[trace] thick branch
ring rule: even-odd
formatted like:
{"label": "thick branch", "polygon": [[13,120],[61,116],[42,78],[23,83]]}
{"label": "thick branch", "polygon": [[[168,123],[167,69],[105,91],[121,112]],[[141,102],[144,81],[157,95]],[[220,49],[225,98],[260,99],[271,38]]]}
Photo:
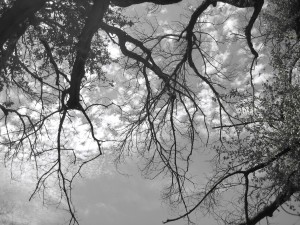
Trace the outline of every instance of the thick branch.
{"label": "thick branch", "polygon": [[0,49],[0,71],[5,68],[5,64],[12,54],[15,49],[17,43],[20,37],[24,34],[27,29],[29,25],[30,24],[25,22],[21,24],[18,25],[13,36],[13,37],[7,39],[6,49],[4,51],[2,48],[2,52]]}
{"label": "thick branch", "polygon": [[254,56],[256,59],[258,56],[258,54],[254,48],[251,39],[251,31],[255,22],[259,15],[263,6],[264,2],[264,0],[219,0],[219,2],[221,2],[229,4],[234,6],[240,8],[254,7],[254,11],[250,19],[248,24],[245,29],[245,33],[247,41],[247,43],[251,51],[251,52]]}
{"label": "thick branch", "polygon": [[[257,171],[266,167],[271,164],[278,159],[293,150],[291,149],[293,148],[287,147],[285,149],[274,156],[269,160],[265,162],[259,164],[246,170],[241,170],[235,171],[231,173],[225,173],[223,177],[222,177],[216,182],[215,183],[212,188],[209,189],[209,190],[199,202],[187,212],[184,214],[176,218],[166,220],[166,221],[162,223],[166,223],[176,221],[185,217],[192,213],[192,212],[198,208],[209,195],[215,191],[217,187],[227,179],[236,175],[241,174],[245,176],[247,176],[251,173],[253,173]],[[273,210],[275,211],[278,207],[277,208]],[[251,221],[253,218],[249,220]],[[286,200],[283,202],[284,203]]]}
{"label": "thick branch", "polygon": [[80,107],[79,101],[81,81],[85,74],[85,65],[90,49],[92,38],[95,32],[97,31],[109,4],[109,0],[94,0],[94,3],[87,19],[84,27],[79,37],[79,41],[77,47],[77,53],[75,61],[73,67],[71,75],[71,84],[69,93],[70,97],[68,101],[68,108],[79,109]]}
{"label": "thick branch", "polygon": [[[116,27],[111,26],[105,23],[101,23],[101,28],[108,33],[114,34],[118,36],[120,49],[124,55],[136,60],[136,61],[141,62],[148,68],[152,70],[155,74],[157,74],[159,78],[160,78],[165,81],[164,82],[168,83],[169,79],[168,75],[166,74],[157,66],[152,57],[151,54],[152,53],[150,49],[146,48],[142,42],[136,39],[129,35],[124,31]],[[142,57],[143,56],[137,54],[132,51],[128,50],[126,46],[126,42],[132,43],[138,47],[147,55],[146,59]]]}
{"label": "thick branch", "polygon": [[261,0],[218,0],[218,2],[221,2],[229,4],[239,8],[243,8],[254,7],[257,1],[258,2]]}
{"label": "thick branch", "polygon": [[290,199],[291,196],[295,193],[299,191],[293,184],[289,182],[284,189],[276,198],[272,203],[265,207],[253,217],[248,220],[247,223],[242,223],[239,225],[254,225],[256,224],[263,219],[268,216],[268,217],[272,217],[273,214],[276,209]]}
{"label": "thick branch", "polygon": [[46,0],[17,0],[12,7],[5,12],[1,17],[0,22],[1,26],[0,27],[0,46],[2,49],[5,42],[6,42],[11,35],[15,34],[20,24],[23,24],[24,21],[30,17],[43,6],[46,2]]}
{"label": "thick branch", "polygon": [[[183,0],[112,0],[111,2],[115,5],[121,7],[126,7],[137,4],[144,3],[151,3],[159,5],[165,5],[178,3],[182,1]],[[221,2],[225,3],[241,8],[254,7],[255,4],[261,0],[211,0],[211,4],[215,4],[217,2]]]}
{"label": "thick branch", "polygon": [[137,4],[149,2],[147,3],[153,3],[159,5],[164,5],[177,3],[183,1],[181,0],[112,0],[111,2],[115,5],[121,7],[126,7]]}
{"label": "thick branch", "polygon": [[255,58],[258,58],[258,54],[254,48],[251,39],[251,31],[255,22],[257,18],[260,13],[264,3],[264,0],[257,0],[254,5],[254,11],[248,24],[245,30],[245,33],[248,45],[250,49],[252,54],[253,54]]}

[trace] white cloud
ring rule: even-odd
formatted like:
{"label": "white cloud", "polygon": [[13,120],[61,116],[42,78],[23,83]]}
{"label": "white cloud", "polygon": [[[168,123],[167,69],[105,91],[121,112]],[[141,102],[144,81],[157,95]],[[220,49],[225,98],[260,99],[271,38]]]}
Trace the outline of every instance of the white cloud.
{"label": "white cloud", "polygon": [[235,18],[231,18],[229,19],[225,22],[225,23],[223,27],[223,31],[226,33],[228,32],[232,32],[236,33],[238,32],[237,29],[238,20]]}
{"label": "white cloud", "polygon": [[259,65],[255,66],[253,73],[254,77],[253,82],[255,84],[261,84],[265,82],[266,82],[266,81],[270,76],[270,74],[267,74],[263,72],[263,71],[265,67],[263,64],[257,64]]}
{"label": "white cloud", "polygon": [[165,7],[161,9],[160,13],[165,14],[168,12],[167,7],[166,9]]}
{"label": "white cloud", "polygon": [[116,59],[120,57],[121,53],[118,47],[115,45],[111,43],[108,45],[108,52],[109,52],[111,57],[114,59]]}

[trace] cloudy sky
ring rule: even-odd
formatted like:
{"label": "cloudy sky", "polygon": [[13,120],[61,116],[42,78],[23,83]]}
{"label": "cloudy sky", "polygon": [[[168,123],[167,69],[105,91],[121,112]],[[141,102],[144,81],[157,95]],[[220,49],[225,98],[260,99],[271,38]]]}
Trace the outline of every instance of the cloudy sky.
{"label": "cloudy sky", "polygon": [[[161,200],[161,192],[163,185],[163,180],[159,180],[154,181],[143,179],[139,174],[138,170],[133,165],[126,165],[119,169],[128,175],[118,173],[114,170],[112,165],[98,163],[85,170],[86,177],[77,181],[74,186],[73,199],[76,206],[79,221],[84,225],[97,225],[101,224],[106,225],[160,225],[165,220],[175,215]],[[42,206],[41,199],[38,198],[30,202],[28,200],[34,186],[33,182],[25,178],[28,176],[19,177],[18,181],[12,181],[8,179],[9,174],[9,170],[2,167],[0,181],[0,203],[6,207],[12,209],[8,215],[9,220],[15,222],[26,222],[31,225],[59,225],[68,224],[69,214],[55,207],[47,205]],[[270,220],[275,225],[300,225],[300,219],[296,217],[288,216],[281,214]],[[218,222],[208,217],[199,215],[196,225],[217,225]],[[179,221],[169,224],[174,225],[184,225],[186,221]],[[201,166],[201,174],[206,166]]]}
{"label": "cloudy sky", "polygon": [[[142,178],[134,162],[130,161],[120,168],[120,174],[116,171],[114,166],[108,158],[104,158],[85,169],[83,173],[84,177],[77,180],[74,185],[73,196],[73,200],[76,206],[78,218],[82,225],[160,225],[164,220],[176,216],[161,199],[161,192],[164,185],[164,179],[150,180]],[[0,204],[6,207],[9,211],[5,217],[0,217],[18,223],[23,224],[27,223],[31,225],[59,225],[67,224],[70,215],[59,207],[48,205],[43,205],[41,198],[37,198],[29,202],[28,200],[34,189],[34,182],[31,178],[31,173],[26,173],[26,167],[23,174],[17,176],[15,182],[9,179],[10,175],[9,168],[0,167]],[[179,4],[166,7],[160,7],[156,13],[159,13],[158,22],[165,25],[169,21],[176,21],[180,16],[180,9],[184,6]],[[210,172],[208,160],[211,158],[207,152],[201,152],[196,157],[198,163],[194,169],[198,171],[198,176],[203,179],[203,184],[206,175]],[[281,214],[272,220],[274,224],[289,225],[300,225],[300,219]],[[218,223],[210,218],[198,215],[197,225],[214,225]],[[145,5],[141,5],[128,9],[128,12],[140,14],[145,12]],[[237,20],[228,20],[223,28],[233,30],[237,24]],[[186,221],[180,221],[169,224],[176,225],[184,225]],[[118,55],[118,51],[114,51],[114,55]],[[57,197],[54,192],[53,198]],[[151,13],[147,16],[152,16]]]}
{"label": "cloudy sky", "polygon": [[[136,166],[133,161],[129,162],[122,166],[116,171],[113,165],[108,162],[104,162],[100,160],[85,168],[83,172],[85,178],[80,178],[74,183],[73,196],[73,200],[76,206],[78,218],[81,223],[85,225],[97,225],[99,224],[112,225],[126,224],[131,225],[160,225],[164,220],[176,216],[161,199],[161,192],[164,183],[163,179],[149,180],[142,178]],[[15,174],[13,181],[9,179],[10,173],[9,168],[1,167],[1,173],[0,182],[1,186],[0,203],[6,207],[13,209],[8,212],[8,217],[11,221],[18,222],[27,222],[32,225],[53,224],[67,224],[69,217],[68,213],[48,204],[43,206],[41,202],[41,198],[36,198],[30,202],[28,200],[30,195],[34,189],[34,183],[31,179],[30,175],[26,174],[25,169],[23,174]],[[201,224],[209,224],[210,220],[202,219]],[[185,224],[183,221],[171,223],[177,225]],[[201,170],[205,167],[201,165]]]}

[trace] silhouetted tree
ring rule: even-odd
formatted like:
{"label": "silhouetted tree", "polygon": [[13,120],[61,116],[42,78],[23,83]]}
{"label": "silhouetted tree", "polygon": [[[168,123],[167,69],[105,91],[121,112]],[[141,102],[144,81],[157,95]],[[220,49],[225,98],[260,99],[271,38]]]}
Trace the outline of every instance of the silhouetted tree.
{"label": "silhouetted tree", "polygon": [[[257,0],[203,0],[196,6],[190,7],[183,18],[175,24],[169,24],[169,32],[164,32],[154,19],[130,18],[124,8],[143,3],[151,3],[157,5],[168,5],[182,2],[178,0],[65,0],[5,0],[0,4],[0,90],[4,97],[0,98],[1,118],[1,142],[5,161],[23,162],[27,160],[34,162],[37,173],[37,184],[32,196],[47,188],[47,182],[55,179],[71,215],[70,224],[78,224],[71,196],[71,185],[83,166],[102,155],[104,148],[114,149],[119,161],[129,153],[138,153],[145,161],[144,174],[153,178],[162,174],[169,178],[169,185],[165,190],[165,197],[171,205],[184,207],[181,216],[165,221],[169,222],[185,218],[191,223],[191,213],[200,209],[207,210],[226,224],[255,224],[272,214],[291,199],[297,203],[299,199],[298,83],[299,35],[299,1],[291,0],[285,2]],[[189,170],[192,164],[194,151],[204,145],[216,150],[215,175],[209,180],[205,189],[201,191]],[[223,26],[226,21],[222,10],[228,6],[249,10],[240,10],[237,19],[244,23],[243,32],[233,34],[238,50],[231,48],[232,40],[223,33]],[[238,192],[237,201],[232,204],[233,208],[222,209],[222,204],[217,203],[220,193],[234,190]],[[272,78],[263,84],[254,82],[256,65],[264,64]],[[234,58],[242,57],[244,65],[232,65],[222,58],[226,51]],[[116,65],[124,70],[123,76],[114,77],[106,68],[110,65]],[[103,119],[111,115],[117,120],[115,125],[103,125]],[[111,58],[111,48],[118,48],[123,55],[117,59]],[[95,146],[87,147],[88,140],[92,140]],[[255,40],[251,35],[255,31]]]}

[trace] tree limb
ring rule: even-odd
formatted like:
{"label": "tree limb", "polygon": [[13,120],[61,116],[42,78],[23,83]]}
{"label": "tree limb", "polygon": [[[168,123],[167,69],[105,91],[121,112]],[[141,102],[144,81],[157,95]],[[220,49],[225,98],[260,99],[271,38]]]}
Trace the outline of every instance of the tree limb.
{"label": "tree limb", "polygon": [[0,21],[1,26],[0,27],[0,48],[3,48],[3,46],[8,39],[12,35],[17,31],[19,26],[27,19],[33,15],[36,12],[43,7],[47,0],[17,0],[10,9],[9,9],[1,16]]}
{"label": "tree limb", "polygon": [[92,38],[95,32],[97,31],[109,4],[109,0],[94,0],[94,4],[91,10],[88,15],[89,15],[85,23],[85,25],[79,37],[79,40],[77,46],[77,50],[76,57],[71,74],[71,83],[69,93],[69,98],[67,106],[72,109],[80,109],[80,91],[81,81],[85,74],[85,65],[90,49]]}
{"label": "tree limb", "polygon": [[238,225],[254,225],[256,224],[264,218],[267,217],[272,217],[273,214],[276,209],[290,199],[290,198],[294,193],[299,192],[299,188],[295,187],[291,182],[287,182],[289,183],[284,187],[282,192],[278,195],[274,201],[264,208],[254,216],[253,217],[248,219],[246,223],[242,223]]}
{"label": "tree limb", "polygon": [[111,2],[115,5],[121,7],[128,7],[136,4],[147,3],[145,2],[152,3],[159,5],[165,5],[177,3],[181,2],[183,0],[112,0]]}

